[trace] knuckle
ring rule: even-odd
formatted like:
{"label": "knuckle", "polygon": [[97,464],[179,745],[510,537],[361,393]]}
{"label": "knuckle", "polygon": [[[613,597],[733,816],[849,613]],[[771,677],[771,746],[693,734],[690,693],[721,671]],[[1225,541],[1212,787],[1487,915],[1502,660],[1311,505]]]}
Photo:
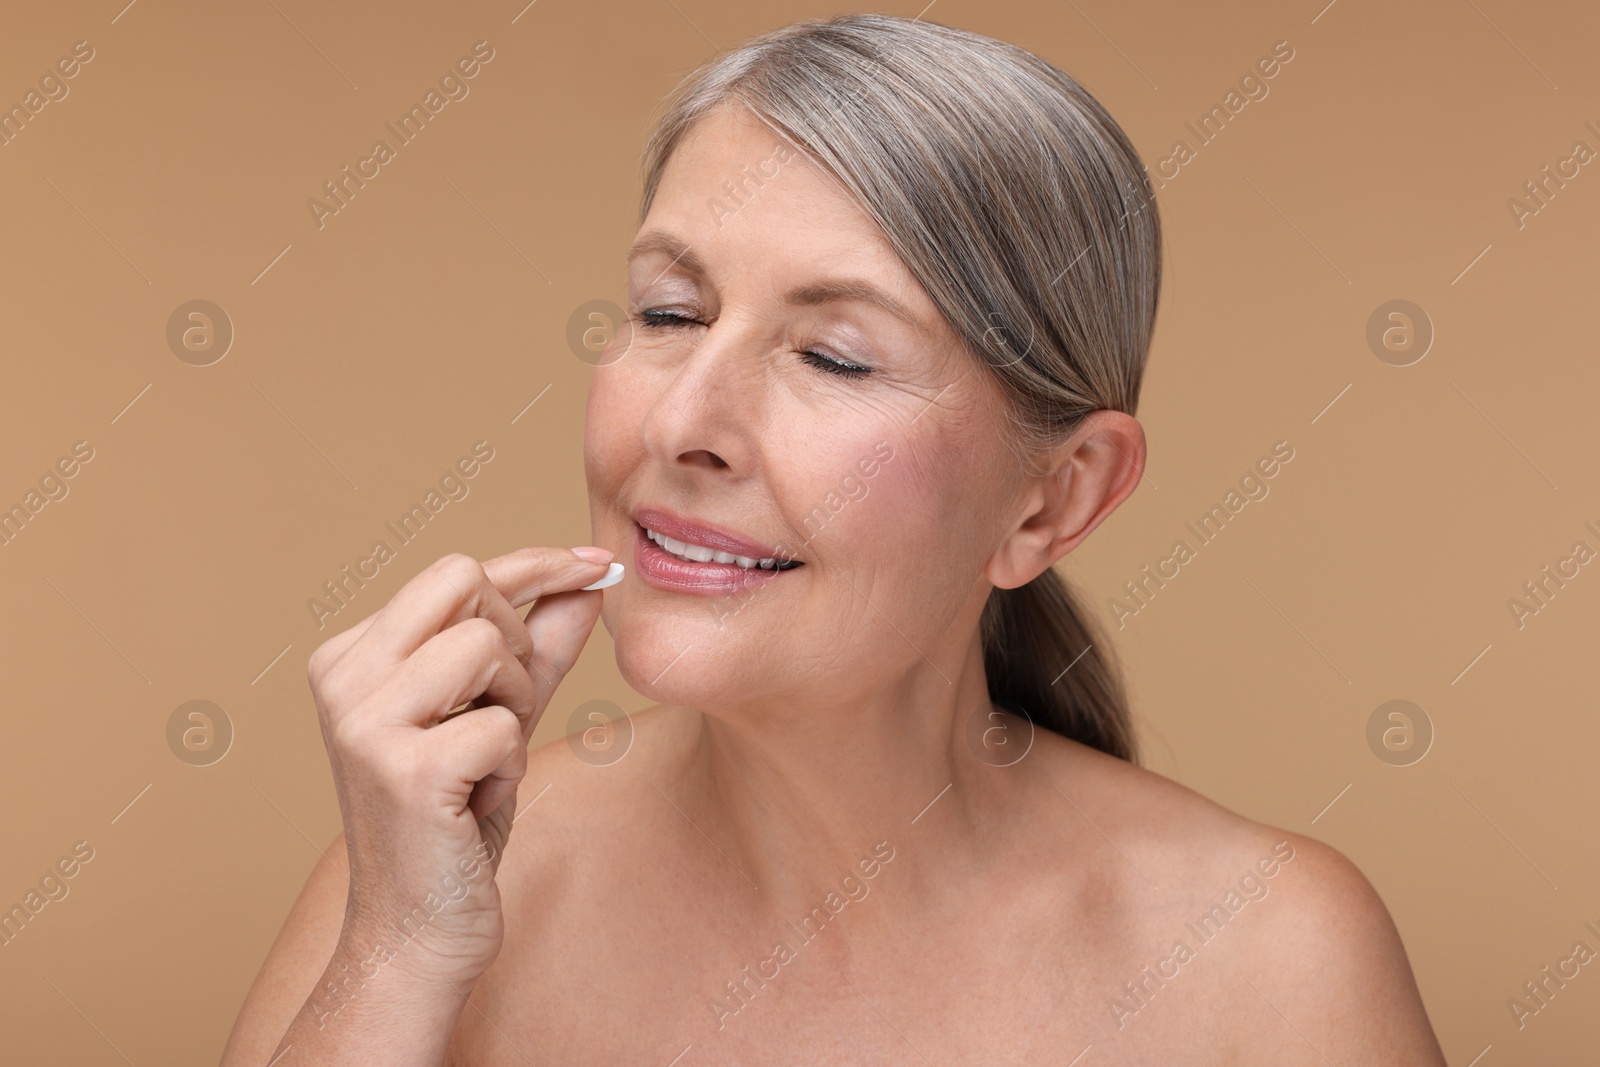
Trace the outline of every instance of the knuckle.
{"label": "knuckle", "polygon": [[314,682],[324,677],[337,657],[335,648],[333,643],[335,638],[330,637],[315,648],[308,659],[307,665],[308,677]]}
{"label": "knuckle", "polygon": [[523,738],[520,721],[513,712],[502,707],[498,709],[492,721],[486,721],[482,728],[485,742],[485,749],[493,753],[501,764],[495,775],[503,779],[520,780],[526,773],[526,743]]}
{"label": "knuckle", "polygon": [[466,553],[454,552],[441,557],[433,566],[435,576],[445,581],[465,596],[473,597],[477,588],[487,577],[481,562]]}
{"label": "knuckle", "polygon": [[532,636],[524,626],[515,626],[507,639],[507,644],[512,654],[526,665],[536,652]]}
{"label": "knuckle", "polygon": [[512,710],[503,706],[496,705],[494,709],[496,713],[492,725],[495,735],[506,744],[508,751],[513,751],[518,746],[524,746],[521,721]]}
{"label": "knuckle", "polygon": [[456,624],[460,639],[479,657],[494,658],[507,643],[504,635],[497,625],[488,619],[481,616],[475,616]]}
{"label": "knuckle", "polygon": [[355,701],[349,671],[328,670],[312,679],[312,688],[319,704],[330,711],[342,711]]}
{"label": "knuckle", "polygon": [[328,735],[333,748],[343,760],[370,752],[365,724],[359,716],[347,716],[331,724],[328,730]]}

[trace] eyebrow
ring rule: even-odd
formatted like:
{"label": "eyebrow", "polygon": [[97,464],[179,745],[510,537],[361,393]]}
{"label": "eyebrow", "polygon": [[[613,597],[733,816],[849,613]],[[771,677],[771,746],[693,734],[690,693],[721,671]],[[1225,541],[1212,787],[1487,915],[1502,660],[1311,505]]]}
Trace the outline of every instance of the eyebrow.
{"label": "eyebrow", "polygon": [[[833,279],[808,284],[790,291],[786,298],[789,303],[804,306],[817,306],[839,300],[858,300],[876,306],[900,319],[918,331],[926,333],[927,329],[918,316],[904,304],[873,284],[860,279]],[[689,272],[702,275],[708,273],[704,261],[693,252],[690,246],[682,243],[663,231],[651,230],[641,235],[628,250],[628,262],[643,255],[659,252],[673,257],[673,264],[680,264]]]}

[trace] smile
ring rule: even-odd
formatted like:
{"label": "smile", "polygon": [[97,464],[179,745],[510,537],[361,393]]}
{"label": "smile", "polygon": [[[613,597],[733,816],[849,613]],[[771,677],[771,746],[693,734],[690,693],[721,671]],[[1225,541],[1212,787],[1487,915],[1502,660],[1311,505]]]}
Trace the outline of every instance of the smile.
{"label": "smile", "polygon": [[711,548],[711,547],[678,540],[646,527],[645,535],[670,555],[688,562],[734,564],[746,570],[785,570],[802,565],[799,561],[769,557],[757,559]]}
{"label": "smile", "polygon": [[633,555],[642,584],[658,590],[704,597],[746,596],[773,583],[786,584],[799,580],[792,576],[805,571],[806,561],[797,560],[783,544],[751,536],[707,520],[683,515],[662,505],[644,505],[632,510],[634,538]]}

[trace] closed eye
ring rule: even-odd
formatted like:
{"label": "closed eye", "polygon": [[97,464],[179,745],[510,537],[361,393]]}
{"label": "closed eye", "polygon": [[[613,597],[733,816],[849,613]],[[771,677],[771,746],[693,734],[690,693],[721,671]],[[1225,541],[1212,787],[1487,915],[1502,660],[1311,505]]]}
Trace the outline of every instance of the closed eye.
{"label": "closed eye", "polygon": [[870,368],[838,359],[818,352],[807,350],[801,354],[804,361],[828,373],[855,378],[862,377],[872,372]]}
{"label": "closed eye", "polygon": [[672,312],[656,310],[649,310],[640,313],[639,318],[640,324],[648,328],[679,327],[698,324],[697,320],[690,319]]}
{"label": "closed eye", "polygon": [[[871,368],[867,367],[811,350],[801,352],[803,360],[823,372],[857,379],[871,373]],[[678,329],[702,324],[697,320],[668,311],[660,310],[648,310],[640,313],[637,319],[642,327],[654,329]]]}

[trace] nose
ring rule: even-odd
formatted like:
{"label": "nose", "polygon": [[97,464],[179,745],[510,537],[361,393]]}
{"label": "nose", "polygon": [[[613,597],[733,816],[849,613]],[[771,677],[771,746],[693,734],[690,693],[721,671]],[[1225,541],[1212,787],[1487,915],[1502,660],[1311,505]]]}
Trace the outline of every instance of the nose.
{"label": "nose", "polygon": [[659,395],[646,412],[642,428],[645,449],[657,462],[684,471],[740,478],[753,476],[757,453],[754,437],[763,420],[763,377],[752,330],[743,329],[723,315],[700,335],[679,359],[664,359],[646,371]]}

